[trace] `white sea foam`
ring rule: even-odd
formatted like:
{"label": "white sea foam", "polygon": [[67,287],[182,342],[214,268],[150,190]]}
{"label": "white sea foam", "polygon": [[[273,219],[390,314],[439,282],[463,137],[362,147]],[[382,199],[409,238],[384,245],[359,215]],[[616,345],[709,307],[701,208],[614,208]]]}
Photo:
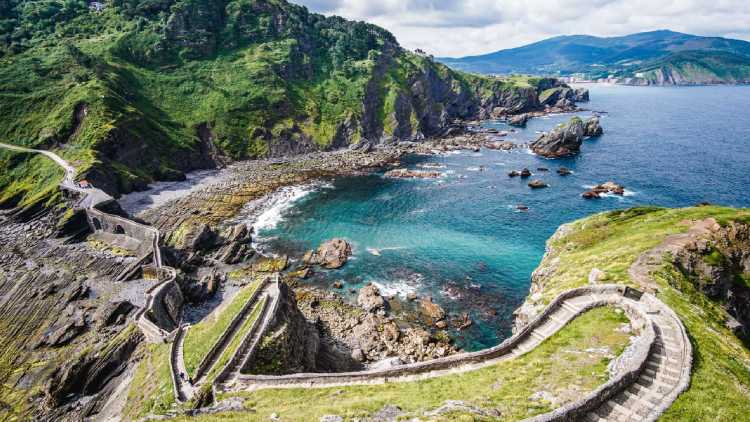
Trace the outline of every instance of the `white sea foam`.
{"label": "white sea foam", "polygon": [[416,293],[420,285],[424,278],[421,274],[415,274],[408,279],[399,279],[387,281],[371,281],[371,283],[377,287],[383,296],[398,296],[405,299],[409,293]]}
{"label": "white sea foam", "polygon": [[285,187],[270,195],[262,212],[256,217],[252,227],[257,234],[261,231],[275,228],[283,219],[284,214],[298,201],[306,196],[322,187],[321,185],[304,185],[300,186],[295,186]]}
{"label": "white sea foam", "polygon": [[480,171],[480,168],[479,167],[473,166],[474,167],[469,167],[465,170],[470,171]]}

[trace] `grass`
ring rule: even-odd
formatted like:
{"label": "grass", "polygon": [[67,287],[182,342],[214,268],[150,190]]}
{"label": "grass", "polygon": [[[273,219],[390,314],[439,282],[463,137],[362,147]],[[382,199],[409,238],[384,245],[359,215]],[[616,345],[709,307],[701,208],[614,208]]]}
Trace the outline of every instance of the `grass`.
{"label": "grass", "polygon": [[[628,342],[628,335],[616,330],[623,323],[627,321],[626,317],[610,308],[597,308],[582,315],[530,353],[518,358],[466,373],[419,381],[380,385],[303,389],[260,390],[250,393],[230,393],[222,395],[219,399],[234,396],[244,398],[251,413],[226,413],[214,416],[199,416],[197,420],[267,420],[272,413],[278,413],[283,420],[316,421],[323,415],[334,414],[350,419],[364,417],[377,411],[391,403],[408,412],[420,412],[439,407],[447,400],[462,400],[472,405],[500,410],[504,420],[519,419],[549,411],[555,406],[545,401],[528,399],[536,391],[547,391],[564,400],[574,400],[607,380],[606,369],[609,359],[601,354],[580,352],[587,349],[605,347],[615,354],[620,354]],[[450,418],[469,416],[454,414]]]}
{"label": "grass", "polygon": [[142,350],[144,357],[138,364],[130,388],[126,405],[122,413],[129,419],[136,419],[151,413],[162,414],[172,409],[175,402],[172,383],[170,364],[170,344],[145,344]]}
{"label": "grass", "polygon": [[[706,206],[681,209],[640,208],[599,214],[571,224],[565,234],[549,241],[553,251],[543,262],[541,266],[554,267],[554,274],[540,284],[543,294],[541,302],[545,304],[562,291],[587,284],[587,277],[592,268],[598,268],[606,273],[605,282],[633,285],[626,271],[640,254],[660,244],[667,235],[688,231],[689,221],[714,217],[722,226],[731,221],[747,222],[750,210]],[[661,421],[732,421],[747,420],[750,409],[750,353],[740,340],[725,328],[723,323],[727,316],[726,312],[695,289],[694,285],[670,267],[654,278],[659,284],[659,297],[679,315],[688,330],[694,350],[694,365],[691,385],[667,411]]]}
{"label": "grass", "polygon": [[184,358],[187,371],[189,375],[193,375],[200,363],[220,337],[227,329],[232,321],[239,313],[253,294],[260,287],[261,281],[259,278],[241,289],[228,304],[217,309],[200,322],[190,327],[187,332],[184,341]]}

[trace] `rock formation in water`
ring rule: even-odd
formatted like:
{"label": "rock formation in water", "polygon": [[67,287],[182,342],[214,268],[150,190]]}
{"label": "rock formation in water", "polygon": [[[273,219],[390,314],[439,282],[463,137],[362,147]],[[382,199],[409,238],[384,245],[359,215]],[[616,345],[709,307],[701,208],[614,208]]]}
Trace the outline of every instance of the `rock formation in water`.
{"label": "rock formation in water", "polygon": [[598,117],[593,117],[585,122],[578,117],[573,117],[569,122],[559,125],[548,133],[542,135],[535,141],[530,144],[530,148],[534,153],[547,158],[557,158],[577,154],[580,150],[584,137],[600,136],[603,132]]}

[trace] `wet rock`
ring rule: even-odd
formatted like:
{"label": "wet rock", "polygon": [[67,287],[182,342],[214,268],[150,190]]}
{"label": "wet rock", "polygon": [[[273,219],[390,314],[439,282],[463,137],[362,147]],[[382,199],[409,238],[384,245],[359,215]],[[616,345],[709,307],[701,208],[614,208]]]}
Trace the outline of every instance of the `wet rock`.
{"label": "wet rock", "polygon": [[426,297],[420,300],[420,305],[422,310],[424,314],[434,321],[438,321],[444,319],[446,314],[442,307],[436,303],[434,303],[432,297]]}
{"label": "wet rock", "polygon": [[520,172],[516,170],[514,170],[510,172],[509,171],[508,176],[511,177],[511,178],[520,176]]}
{"label": "wet rock", "polygon": [[396,178],[419,178],[423,179],[438,178],[442,176],[441,172],[434,171],[412,170],[401,168],[388,171],[384,175],[385,177]]}
{"label": "wet rock", "polygon": [[509,151],[515,148],[516,146],[515,142],[507,141],[500,142],[498,141],[491,142],[487,142],[484,144],[485,148],[495,150]]}
{"label": "wet rock", "polygon": [[379,289],[374,284],[369,284],[361,289],[360,289],[357,300],[358,305],[368,312],[373,312],[385,307],[386,302],[380,294]]}
{"label": "wet rock", "polygon": [[521,170],[520,175],[521,178],[527,178],[531,176],[532,175],[531,171],[527,168],[525,168]]}
{"label": "wet rock", "polygon": [[538,179],[535,179],[528,183],[528,186],[533,189],[537,189],[546,188],[550,186],[543,181]]}
{"label": "wet rock", "polygon": [[342,289],[343,287],[343,283],[341,281],[337,281],[333,283],[333,287],[336,289]]}
{"label": "wet rock", "polygon": [[557,170],[557,174],[561,175],[562,176],[566,176],[572,174],[572,171],[569,169],[565,167],[561,167]]}
{"label": "wet rock", "polygon": [[513,116],[508,119],[508,125],[519,127],[522,127],[526,125],[530,117],[527,113],[517,115]]}
{"label": "wet rock", "polygon": [[525,205],[521,204],[518,204],[516,207],[517,210],[525,212],[529,210],[529,207]]}
{"label": "wet rock", "polygon": [[304,263],[308,265],[320,265],[328,269],[337,269],[343,266],[351,255],[352,251],[350,244],[346,240],[337,238],[324,243],[315,251],[308,251],[303,258]]}
{"label": "wet rock", "polygon": [[590,191],[584,192],[581,196],[585,199],[598,199],[600,198],[600,194],[592,190]]}
{"label": "wet rock", "polygon": [[626,192],[623,186],[611,181],[609,181],[602,184],[596,186],[590,191],[598,195],[609,193],[622,196]]}
{"label": "wet rock", "polygon": [[416,293],[414,292],[408,292],[406,296],[407,300],[411,301],[415,301],[417,298],[418,297]]}

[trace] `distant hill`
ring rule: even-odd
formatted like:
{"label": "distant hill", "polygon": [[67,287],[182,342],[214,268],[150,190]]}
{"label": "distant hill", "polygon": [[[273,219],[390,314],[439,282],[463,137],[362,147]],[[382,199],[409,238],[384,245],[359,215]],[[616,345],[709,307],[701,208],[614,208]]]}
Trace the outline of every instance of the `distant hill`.
{"label": "distant hill", "polygon": [[459,58],[440,58],[439,60],[453,68],[471,72],[504,74],[519,73],[541,75],[569,75],[578,74],[591,79],[605,78],[612,75],[621,83],[644,84],[692,84],[715,83],[745,83],[750,81],[750,42],[717,37],[704,37],[664,30],[607,38],[584,35],[562,36],[551,38],[521,47],[503,50],[484,55]]}

